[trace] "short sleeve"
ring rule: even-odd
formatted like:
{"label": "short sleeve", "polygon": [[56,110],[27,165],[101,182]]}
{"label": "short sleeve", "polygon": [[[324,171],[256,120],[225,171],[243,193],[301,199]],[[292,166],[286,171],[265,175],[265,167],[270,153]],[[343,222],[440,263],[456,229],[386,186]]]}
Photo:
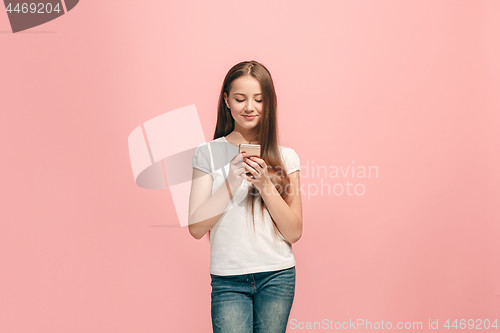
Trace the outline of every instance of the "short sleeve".
{"label": "short sleeve", "polygon": [[211,169],[210,157],[208,148],[207,143],[202,143],[196,148],[192,158],[192,167],[203,171],[209,174],[212,174]]}
{"label": "short sleeve", "polygon": [[299,170],[300,172],[300,160],[298,155],[292,148],[288,148],[287,157],[287,174],[289,174],[293,172]]}

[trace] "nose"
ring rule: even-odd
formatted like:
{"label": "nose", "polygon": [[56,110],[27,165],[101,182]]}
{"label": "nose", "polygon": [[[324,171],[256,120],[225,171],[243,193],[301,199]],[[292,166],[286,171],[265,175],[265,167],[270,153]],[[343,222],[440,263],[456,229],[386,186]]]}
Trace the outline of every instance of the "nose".
{"label": "nose", "polygon": [[254,102],[251,100],[249,100],[245,107],[245,109],[247,112],[250,111],[254,111]]}

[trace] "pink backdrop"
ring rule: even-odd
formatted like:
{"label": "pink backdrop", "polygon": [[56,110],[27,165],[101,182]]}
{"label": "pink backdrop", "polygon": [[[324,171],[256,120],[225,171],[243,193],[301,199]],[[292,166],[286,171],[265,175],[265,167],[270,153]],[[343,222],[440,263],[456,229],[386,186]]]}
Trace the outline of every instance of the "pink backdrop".
{"label": "pink backdrop", "polygon": [[[500,162],[500,1],[487,1],[222,1],[136,2],[83,0],[69,14],[30,30],[12,34],[6,12],[0,12],[0,73],[2,205],[0,235],[0,332],[210,332],[209,244],[206,237],[198,242],[179,226],[169,190],[144,190],[134,183],[126,139],[134,128],[167,111],[196,104],[206,140],[213,139],[218,92],[226,71],[240,60],[262,61],[273,74],[278,96],[281,145],[292,147],[301,158],[304,229],[302,239],[293,247],[297,262],[297,288],[288,331],[311,322],[345,322],[363,320],[375,323],[422,322],[424,331],[435,320],[443,332],[446,319],[500,320],[499,166]],[[326,166],[328,174],[311,174]],[[366,167],[366,179],[356,172]]]}

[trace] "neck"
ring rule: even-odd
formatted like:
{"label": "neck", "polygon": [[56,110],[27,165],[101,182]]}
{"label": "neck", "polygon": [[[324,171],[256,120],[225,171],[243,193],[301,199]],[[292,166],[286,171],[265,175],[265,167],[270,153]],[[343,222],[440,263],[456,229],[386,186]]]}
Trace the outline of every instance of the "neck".
{"label": "neck", "polygon": [[257,132],[255,131],[244,131],[246,132],[239,131],[235,129],[228,135],[227,136],[228,139],[229,137],[231,141],[237,144],[244,143],[250,143],[255,141],[256,139]]}

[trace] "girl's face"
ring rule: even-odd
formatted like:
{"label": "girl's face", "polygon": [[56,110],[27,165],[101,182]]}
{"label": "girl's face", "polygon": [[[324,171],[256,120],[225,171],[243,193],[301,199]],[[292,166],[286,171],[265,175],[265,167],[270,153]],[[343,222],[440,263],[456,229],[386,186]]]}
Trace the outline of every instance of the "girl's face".
{"label": "girl's face", "polygon": [[254,129],[259,123],[263,109],[263,105],[261,89],[259,81],[252,77],[247,75],[238,78],[233,81],[229,96],[224,92],[224,97],[226,104],[230,110],[233,118],[235,121],[235,130],[239,127],[243,129]]}

